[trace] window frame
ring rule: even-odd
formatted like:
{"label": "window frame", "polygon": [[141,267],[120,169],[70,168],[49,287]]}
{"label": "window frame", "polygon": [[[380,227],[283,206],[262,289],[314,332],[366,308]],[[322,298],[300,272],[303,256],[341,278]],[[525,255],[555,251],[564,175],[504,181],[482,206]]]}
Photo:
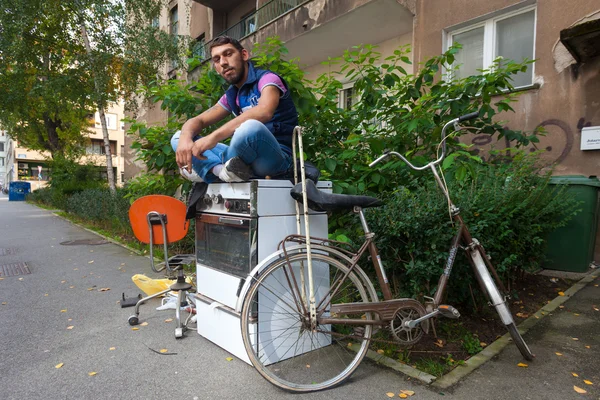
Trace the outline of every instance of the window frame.
{"label": "window frame", "polygon": [[[443,32],[443,37],[444,51],[446,51],[453,45],[453,36],[483,27],[484,28],[483,47],[483,62],[482,69],[489,69],[492,65],[494,59],[498,57],[495,53],[497,33],[496,23],[503,20],[532,11],[534,12],[533,25],[533,36],[532,59],[535,60],[536,50],[537,28],[538,12],[536,3],[510,10],[503,10],[462,23],[446,29]],[[523,86],[515,86],[515,89],[527,88],[535,85],[535,62],[528,67],[531,72],[531,82]],[[449,80],[453,79],[452,71],[444,68],[443,73],[444,79]]]}

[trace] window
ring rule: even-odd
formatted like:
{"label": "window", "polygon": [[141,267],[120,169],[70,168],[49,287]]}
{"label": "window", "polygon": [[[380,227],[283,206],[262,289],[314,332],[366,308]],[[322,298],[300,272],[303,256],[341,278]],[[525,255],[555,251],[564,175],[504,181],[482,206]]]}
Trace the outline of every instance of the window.
{"label": "window", "polygon": [[5,165],[5,159],[4,157],[0,157],[0,167],[6,166]]}
{"label": "window", "polygon": [[[118,118],[117,114],[107,113],[105,113],[105,118],[108,130],[117,130],[117,126]],[[101,129],[101,125],[100,116],[99,112],[95,112],[95,128],[100,129]]]}
{"label": "window", "polygon": [[158,16],[153,18],[152,17],[151,26],[151,27],[156,28],[158,29],[159,27],[159,18]]}
{"label": "window", "polygon": [[[472,75],[480,74],[478,70],[490,68],[494,59],[501,56],[505,59],[520,62],[526,59],[534,59],[535,25],[536,9],[530,7],[506,14],[505,14],[448,32],[447,47],[455,43],[461,43],[462,49],[457,53],[455,64],[459,69],[452,71],[452,78],[459,79]],[[516,87],[531,85],[533,81],[533,65],[531,65],[526,72],[521,72],[514,76],[512,84]]]}
{"label": "window", "polygon": [[349,110],[351,109],[353,104],[355,104],[357,99],[356,97],[356,93],[353,87],[354,86],[350,86],[345,88],[340,91],[339,100],[339,104],[340,108],[344,109]]}
{"label": "window", "polygon": [[206,52],[206,46],[205,35],[203,32],[203,34],[196,38],[196,40],[193,45],[192,50],[193,57],[194,56],[198,58],[198,59],[203,60],[207,59]]}
{"label": "window", "polygon": [[0,151],[3,152],[5,151],[4,146],[4,142],[0,142]]}
{"label": "window", "polygon": [[[170,32],[169,32],[172,36],[175,43],[177,42],[179,18],[178,15],[178,7],[176,6],[170,10],[169,18],[170,24]],[[173,70],[178,67],[178,59],[173,59],[175,60],[171,60],[171,64],[170,69]]]}
{"label": "window", "polygon": [[[101,155],[105,155],[106,153],[103,139],[92,139],[86,148],[86,153],[88,154]],[[111,155],[116,155],[116,141],[109,141],[110,147]]]}
{"label": "window", "polygon": [[244,37],[252,33],[256,30],[256,10],[253,10],[242,17],[240,23],[241,31],[240,38]]}

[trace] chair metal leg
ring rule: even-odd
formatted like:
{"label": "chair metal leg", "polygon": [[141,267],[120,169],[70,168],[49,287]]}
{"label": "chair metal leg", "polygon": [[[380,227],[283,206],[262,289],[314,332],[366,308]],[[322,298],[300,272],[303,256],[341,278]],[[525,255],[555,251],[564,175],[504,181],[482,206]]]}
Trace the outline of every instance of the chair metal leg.
{"label": "chair metal leg", "polygon": [[139,310],[140,306],[149,300],[158,297],[167,293],[171,291],[171,289],[169,288],[155,294],[146,297],[141,299],[137,302],[135,306],[134,311],[135,314],[129,317],[128,321],[130,325],[134,326],[138,324],[139,322]]}
{"label": "chair metal leg", "polygon": [[183,337],[183,333],[185,329],[181,321],[181,305],[186,298],[186,291],[184,290],[179,290],[178,293],[177,301],[176,316],[176,321],[175,338],[179,338]]}

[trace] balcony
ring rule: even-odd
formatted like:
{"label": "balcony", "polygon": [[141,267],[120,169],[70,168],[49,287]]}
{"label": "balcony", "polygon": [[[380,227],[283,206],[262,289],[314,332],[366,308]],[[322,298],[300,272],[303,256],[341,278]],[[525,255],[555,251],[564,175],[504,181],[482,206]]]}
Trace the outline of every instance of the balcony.
{"label": "balcony", "polygon": [[212,9],[219,12],[226,12],[236,7],[245,1],[243,0],[192,0],[196,2]]}
{"label": "balcony", "polygon": [[[407,2],[399,0],[271,0],[238,23],[215,36],[226,35],[240,40],[245,47],[251,49],[252,43],[263,43],[268,37],[279,36],[288,49],[290,58],[299,57],[302,65],[309,66],[314,65],[330,57],[341,55],[343,51],[355,45],[364,44],[375,44],[412,33],[414,12],[402,4]],[[222,1],[194,0],[203,4],[218,3],[221,10],[225,8],[221,3],[238,4],[233,1]],[[208,42],[204,54],[209,55]]]}

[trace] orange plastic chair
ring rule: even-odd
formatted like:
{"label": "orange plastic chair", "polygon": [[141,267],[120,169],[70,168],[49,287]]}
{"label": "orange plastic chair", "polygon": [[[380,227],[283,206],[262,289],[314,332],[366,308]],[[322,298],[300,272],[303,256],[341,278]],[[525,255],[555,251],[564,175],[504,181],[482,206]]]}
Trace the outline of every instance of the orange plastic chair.
{"label": "orange plastic chair", "polygon": [[[186,282],[183,272],[183,265],[195,263],[195,254],[177,255],[169,258],[167,245],[178,241],[184,238],[188,232],[189,224],[185,217],[186,213],[186,207],[184,203],[172,197],[161,195],[150,195],[138,199],[132,204],[129,210],[129,218],[134,234],[139,241],[149,244],[152,270],[156,272],[165,270],[170,278],[173,271],[177,271],[177,281],[170,288],[139,300],[135,307],[135,314],[129,317],[128,321],[131,326],[139,324],[139,309],[141,305],[149,300],[163,295],[171,291],[176,291],[178,294],[176,310],[176,323],[175,338],[181,338],[186,327],[181,322],[180,307],[186,304],[187,293],[193,286]],[[154,244],[163,244],[165,261],[161,268],[157,268],[154,263],[153,248]]]}

